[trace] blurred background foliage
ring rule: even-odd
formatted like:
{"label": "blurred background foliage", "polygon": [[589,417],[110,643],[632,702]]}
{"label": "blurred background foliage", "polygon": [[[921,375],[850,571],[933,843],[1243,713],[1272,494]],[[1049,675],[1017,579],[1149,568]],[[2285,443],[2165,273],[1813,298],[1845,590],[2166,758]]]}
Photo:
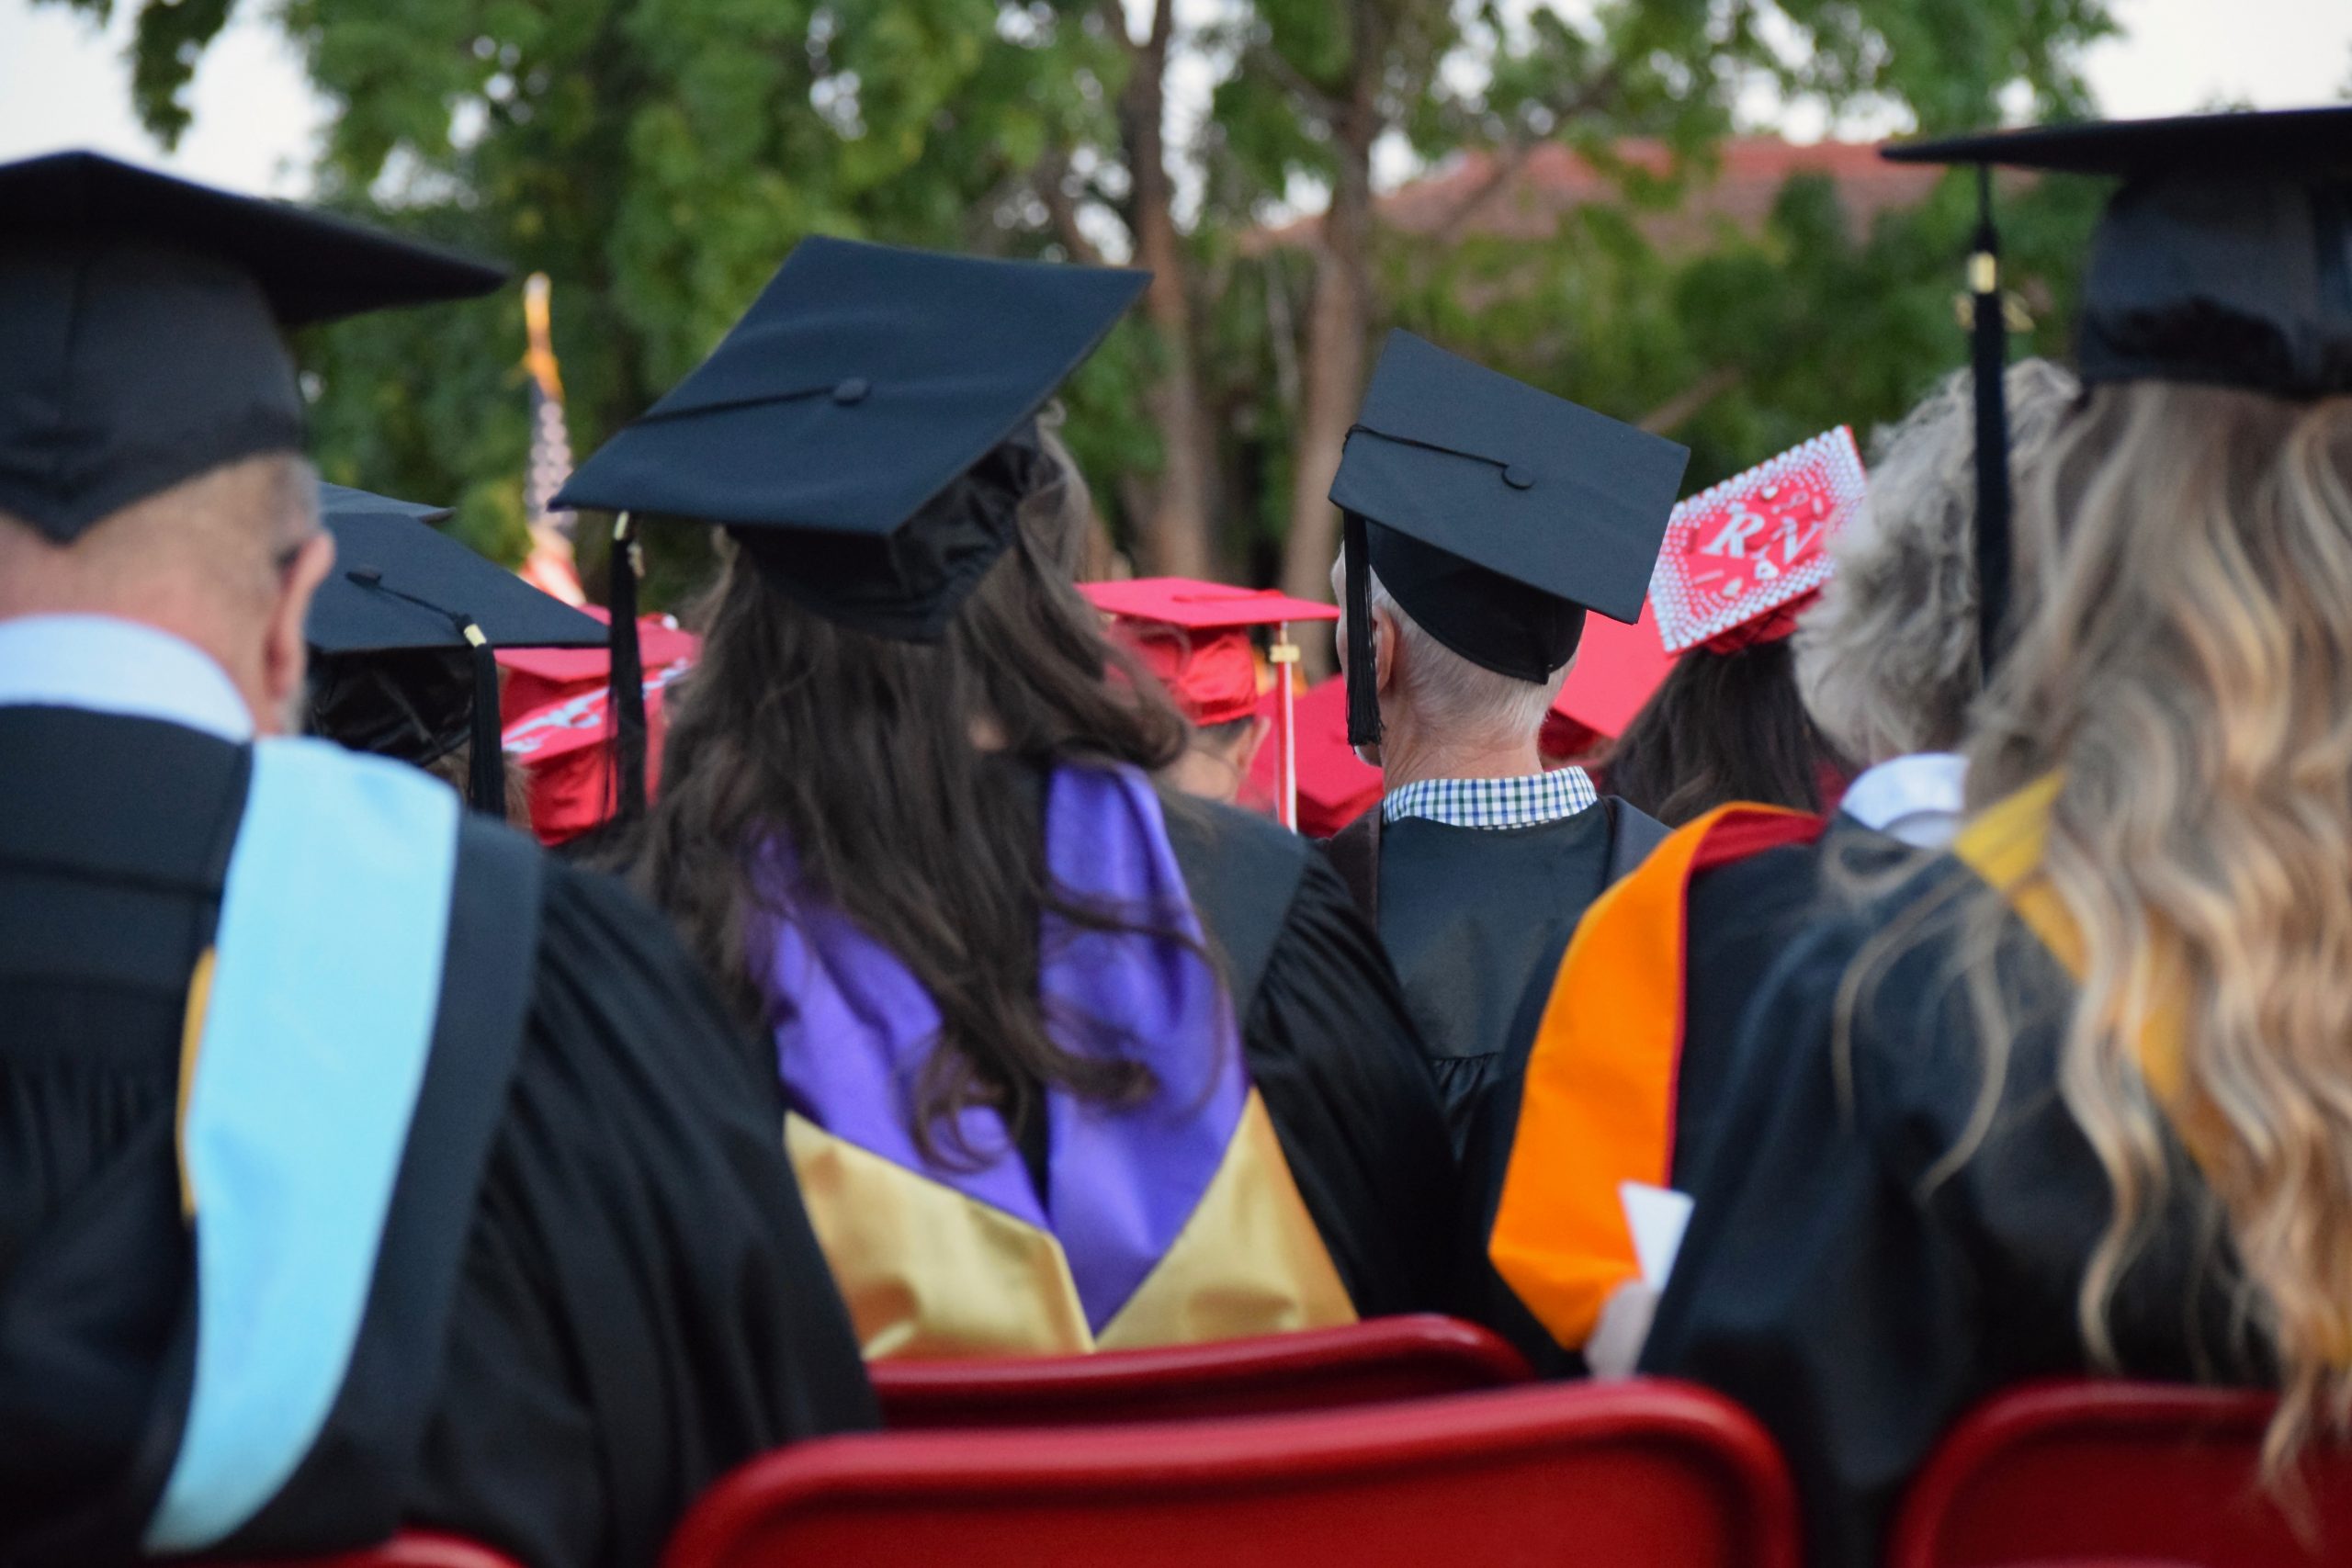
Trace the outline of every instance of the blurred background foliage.
{"label": "blurred background foliage", "polygon": [[[2103,0],[286,0],[278,16],[334,112],[316,175],[322,201],[550,276],[573,451],[587,452],[693,367],[751,300],[798,237],[819,232],[1000,254],[1151,265],[1159,286],[1066,391],[1067,428],[1114,540],[1140,570],[1182,569],[1320,593],[1334,530],[1320,495],[1381,333],[1393,324],[1693,446],[1693,490],[1840,422],[1867,436],[1964,357],[1952,305],[1974,210],[1966,175],[1919,183],[1913,200],[1854,204],[1850,175],[1792,168],[1751,212],[1721,197],[1742,144],[1784,115],[1856,112],[1930,130],[2085,112],[2080,51],[2112,27]],[[460,532],[511,560],[526,547],[522,484],[528,437],[519,289],[466,306],[359,320],[302,344],[322,468],[330,479],[458,507]],[[2063,181],[2003,188],[2009,282],[2031,324],[2017,349],[2063,354],[2079,253],[2098,194]],[[146,124],[167,140],[186,127],[185,84],[237,0],[119,0],[139,6],[131,85]],[[707,558],[690,530],[662,531],[647,592],[657,606],[686,591]],[[600,530],[581,533],[582,574],[602,597]],[[117,0],[51,0],[104,15]]]}

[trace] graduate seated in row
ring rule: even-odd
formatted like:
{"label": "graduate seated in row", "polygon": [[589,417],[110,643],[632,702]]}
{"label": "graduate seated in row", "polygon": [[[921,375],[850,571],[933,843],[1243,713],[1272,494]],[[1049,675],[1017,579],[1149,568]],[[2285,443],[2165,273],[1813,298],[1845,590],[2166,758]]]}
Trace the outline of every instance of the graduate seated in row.
{"label": "graduate seated in row", "polygon": [[559,867],[419,771],[290,735],[303,706],[306,608],[335,563],[302,446],[302,401],[281,328],[488,291],[495,271],[280,204],[246,200],[79,153],[0,167],[0,1561],[104,1564],[152,1553],[309,1554],[368,1543],[407,1523],[466,1532],[540,1568],[650,1563],[679,1515],[718,1474],[766,1447],[874,1420],[855,1347],[774,1136],[773,1088],[663,922],[617,884]]}
{"label": "graduate seated in row", "polygon": [[1816,814],[1837,804],[1849,770],[1800,697],[1791,638],[1803,616],[1818,600],[1835,539],[1862,502],[1865,480],[1849,433],[1840,426],[1678,504],[1652,574],[1651,605],[1660,641],[1674,666],[1609,750],[1601,775],[1611,790],[1675,829],[1735,800]]}
{"label": "graduate seated in row", "polygon": [[1141,290],[1143,274],[955,257],[810,238],[704,364],[574,474],[561,503],[719,524],[728,533],[699,666],[680,688],[639,874],[769,1039],[791,1113],[776,1122],[868,1358],[1078,1352],[1244,1336],[1442,1306],[1453,1250],[1453,1168],[1430,1077],[1377,941],[1306,841],[1253,815],[1160,793],[1149,775],[1178,759],[1184,727],[1148,676],[1115,653],[1046,537],[1073,477],[1040,446],[1035,412]]}
{"label": "graduate seated in row", "polygon": [[[1589,914],[1566,955],[1532,986],[1515,1024],[1507,1074],[1474,1134],[1464,1165],[1465,1199],[1502,1274],[1477,1294],[1476,1312],[1512,1336],[1539,1365],[1623,1374],[1638,1354],[1670,1244],[1645,1258],[1632,1219],[1674,1227],[1718,1137],[1748,1007],[1788,946],[1922,846],[1948,843],[1962,808],[1963,762],[1945,749],[1958,743],[1982,682],[1974,602],[1973,407],[1965,371],[1951,378],[1879,443],[1866,505],[1853,505],[1821,561],[1832,574],[1814,591],[1794,637],[1797,676],[1815,724],[1869,763],[1830,818],[1733,803],[1677,831],[1611,901]],[[2070,374],[2037,359],[2007,372],[2012,460],[2020,480],[2030,476],[2078,389]],[[1775,617],[1769,593],[1716,614]],[[1638,991],[1623,983],[1627,973],[1672,976],[1670,987]],[[1626,1198],[1623,1182],[1652,1190]]]}
{"label": "graduate seated in row", "polygon": [[2352,107],[2016,131],[1917,150],[1915,156],[2122,176],[2093,240],[2077,331],[2085,399],[2061,415],[2041,461],[2016,485],[2015,593],[2003,598],[1999,558],[1979,579],[2007,639],[1968,746],[1970,818],[1951,848],[1892,891],[1792,944],[1749,1013],[1741,1066],[1642,1366],[1717,1385],[1765,1420],[1798,1476],[1815,1561],[1842,1568],[1874,1562],[1893,1503],[1938,1438],[1971,1404],[2010,1382],[2088,1369],[2273,1384],[2284,1393],[2267,1448],[2275,1480],[2303,1441],[2342,1434],[2352,1380],[2352,304],[2342,263],[2352,254]]}
{"label": "graduate seated in row", "polygon": [[1589,609],[1629,624],[1637,620],[1688,453],[1684,448],[1475,365],[1401,331],[1392,333],[1345,447],[1330,495],[1345,519],[1343,557],[1334,567],[1351,746],[1384,771],[1381,804],[1329,840],[1325,850],[1380,931],[1434,1065],[1457,1147],[1492,1081],[1514,1009],[1537,966],[1558,951],[1584,908],[1665,834],[1659,824],[1621,800],[1600,795],[1580,767],[1547,771],[1537,742],[1576,652]]}

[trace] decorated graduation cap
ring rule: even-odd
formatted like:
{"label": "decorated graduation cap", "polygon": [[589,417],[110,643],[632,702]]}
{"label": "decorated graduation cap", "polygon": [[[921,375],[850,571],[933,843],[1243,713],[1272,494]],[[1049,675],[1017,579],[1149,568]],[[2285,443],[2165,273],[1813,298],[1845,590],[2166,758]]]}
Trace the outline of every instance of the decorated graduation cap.
{"label": "decorated graduation cap", "polygon": [[1209,727],[1251,717],[1262,708],[1250,627],[1266,626],[1273,633],[1267,657],[1277,671],[1270,714],[1274,725],[1274,777],[1271,793],[1278,820],[1295,830],[1298,825],[1295,723],[1290,676],[1300,654],[1288,631],[1292,621],[1336,621],[1340,612],[1327,604],[1292,598],[1273,590],[1252,590],[1181,578],[1155,578],[1080,584],[1081,593],[1115,621],[1116,635],[1165,685],[1179,707],[1194,726]]}
{"label": "decorated graduation cap", "polygon": [[622,817],[643,808],[643,728],[635,634],[634,517],[660,514],[725,525],[776,591],[806,609],[865,634],[916,642],[937,641],[957,608],[1014,538],[1019,503],[1044,470],[1035,415],[1148,283],[1144,272],[967,257],[817,237],[800,243],[757,299],[701,366],[578,468],[553,504],[616,513],[613,678],[621,739]]}
{"label": "decorated graduation cap", "polygon": [[317,659],[311,688],[311,729],[347,747],[427,766],[472,740],[468,796],[477,810],[503,814],[496,647],[581,648],[603,644],[605,627],[435,530],[448,511],[322,483],[321,514],[337,547],[335,566],[312,600],[304,630]]}
{"label": "decorated graduation cap", "polygon": [[1841,425],[1684,501],[1672,512],[1650,588],[1661,645],[1669,655],[1702,647],[1720,654],[1785,637],[1794,630],[1797,613],[1814,599],[1834,570],[1829,544],[1867,500],[1866,477],[1849,429]]}
{"label": "decorated graduation cap", "polygon": [[2077,364],[2085,384],[2152,378],[2233,387],[2295,400],[2352,391],[2352,105],[2347,107],[2043,127],[1887,146],[1883,154],[1894,161],[1976,165],[1981,215],[1970,266],[1975,404],[1980,649],[1988,675],[1997,657],[2009,580],[2009,486],[2004,375],[2007,355],[1989,171],[1996,166],[2120,178],[2093,237],[2078,322]]}
{"label": "decorated graduation cap", "polygon": [[482,295],[503,281],[497,268],[288,204],[232,195],[86,152],[65,152],[0,165],[0,508],[62,545],[121,507],[230,461],[301,447],[304,407],[281,330],[383,308]]}
{"label": "decorated graduation cap", "polygon": [[[1687,458],[1687,449],[1470,362],[1401,330],[1392,332],[1343,452],[1329,498],[1345,517],[1348,646],[1355,651],[1370,646],[1369,572],[1430,636],[1474,664],[1537,683],[1573,658],[1588,609],[1629,624],[1638,618]],[[1351,745],[1372,745],[1380,738],[1376,684],[1361,656],[1351,660],[1349,729]]]}

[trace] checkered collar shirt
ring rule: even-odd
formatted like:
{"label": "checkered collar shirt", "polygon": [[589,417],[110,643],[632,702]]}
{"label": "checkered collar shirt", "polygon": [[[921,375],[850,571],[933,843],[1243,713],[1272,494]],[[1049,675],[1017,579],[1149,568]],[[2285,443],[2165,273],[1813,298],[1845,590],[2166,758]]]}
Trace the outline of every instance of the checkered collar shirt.
{"label": "checkered collar shirt", "polygon": [[1597,804],[1598,793],[1588,773],[1572,765],[1532,775],[1504,778],[1422,780],[1398,788],[1384,796],[1382,817],[1384,824],[1416,816],[1453,826],[1502,829],[1535,826],[1571,817]]}

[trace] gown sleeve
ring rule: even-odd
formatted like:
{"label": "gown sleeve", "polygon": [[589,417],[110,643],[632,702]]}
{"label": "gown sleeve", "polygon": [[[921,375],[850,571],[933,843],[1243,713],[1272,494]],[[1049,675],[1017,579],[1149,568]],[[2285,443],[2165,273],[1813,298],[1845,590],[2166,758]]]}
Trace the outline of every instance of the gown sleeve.
{"label": "gown sleeve", "polygon": [[407,1515],[414,1523],[470,1534],[537,1568],[650,1563],[676,1519],[708,1483],[757,1452],[808,1436],[875,1425],[875,1409],[853,1335],[803,1211],[782,1145],[776,1084],[664,926],[612,879],[550,865],[533,998],[505,1120],[493,1144],[453,1314],[443,1380]]}
{"label": "gown sleeve", "polygon": [[1287,916],[1266,964],[1243,1029],[1250,1066],[1302,1196],[1360,1316],[1452,1309],[1459,1232],[1455,1223],[1455,1168],[1434,1086],[1391,965],[1336,873],[1318,856],[1309,856]]}
{"label": "gown sleeve", "polygon": [[[1725,1153],[1704,1168],[1689,1231],[1645,1348],[1642,1370],[1710,1384],[1752,1410],[1778,1440],[1798,1482],[1809,1562],[1829,1568],[1868,1568],[1903,1487],[1949,1424],[1995,1383],[1980,1348],[1979,1282],[1945,1207],[1956,1198],[1949,1184],[1923,1196],[1898,1152],[1871,1074],[1871,1043],[1856,1041],[1850,1102],[1842,1094],[1832,1026],[1847,960],[1858,948],[1854,933],[1836,929],[1798,943],[1751,1008],[1742,1077],[1720,1124]],[[1939,1154],[1930,1132],[1905,1153]]]}

